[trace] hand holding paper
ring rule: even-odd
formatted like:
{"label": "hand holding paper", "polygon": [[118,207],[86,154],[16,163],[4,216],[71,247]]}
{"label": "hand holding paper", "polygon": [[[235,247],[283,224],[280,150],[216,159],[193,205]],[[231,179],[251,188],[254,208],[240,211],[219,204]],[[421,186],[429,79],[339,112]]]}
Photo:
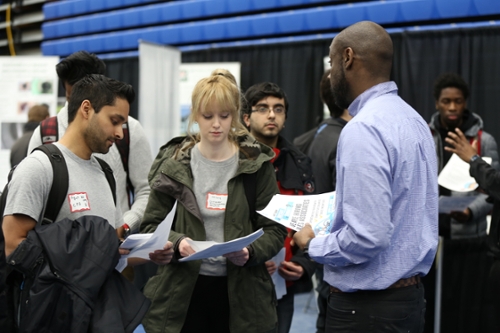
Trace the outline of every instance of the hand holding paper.
{"label": "hand holding paper", "polygon": [[[172,250],[172,243],[168,244],[168,239],[173,220],[176,210],[177,203],[176,201],[172,209],[166,217],[158,226],[154,233],[150,234],[138,234],[130,235],[119,247],[130,250],[129,254],[122,255],[116,269],[121,272],[127,265],[127,258],[140,258],[148,260],[151,260],[150,253],[153,253],[153,258],[159,262],[167,262],[169,254]],[[155,251],[160,251],[155,253]]]}
{"label": "hand holding paper", "polygon": [[302,229],[306,223],[310,223],[316,235],[325,235],[329,234],[335,215],[335,192],[331,192],[315,195],[306,195],[302,196],[292,195],[284,195],[276,194],[265,208],[258,213],[293,230],[298,231]]}

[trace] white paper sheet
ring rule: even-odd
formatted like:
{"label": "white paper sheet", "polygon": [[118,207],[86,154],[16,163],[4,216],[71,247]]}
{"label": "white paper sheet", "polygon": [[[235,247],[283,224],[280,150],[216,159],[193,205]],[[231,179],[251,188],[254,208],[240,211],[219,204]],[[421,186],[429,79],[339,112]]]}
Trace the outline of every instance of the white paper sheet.
{"label": "white paper sheet", "polygon": [[202,259],[220,256],[232,252],[239,251],[252,243],[264,234],[262,228],[247,236],[239,238],[226,242],[222,243],[218,243],[213,241],[201,241],[187,240],[191,246],[191,247],[197,252],[187,257],[181,258],[179,261],[181,262]]}
{"label": "white paper sheet", "polygon": [[[121,244],[121,248],[131,249],[129,254],[125,255],[122,255],[116,269],[121,272],[127,265],[127,258],[141,258],[149,260],[149,253],[153,252],[156,250],[162,249],[167,244],[169,235],[175,214],[176,210],[177,202],[175,202],[174,206],[166,217],[158,226],[154,233],[146,234],[137,234],[131,235]],[[127,242],[130,237],[132,239]]]}
{"label": "white paper sheet", "polygon": [[[276,296],[278,300],[282,298],[287,292],[285,279],[278,273],[278,268],[271,276],[273,282],[275,286]],[[282,248],[278,254],[270,260],[273,261],[277,268],[279,267],[281,262],[285,261],[285,257],[286,249]]]}
{"label": "white paper sheet", "polygon": [[269,203],[265,209],[256,212],[262,215],[289,228],[298,231],[307,223],[310,223],[316,235],[326,235],[330,233],[331,228],[335,214],[335,191],[316,195],[304,195],[300,196],[294,195],[284,195],[276,194]]}
{"label": "white paper sheet", "polygon": [[[455,154],[453,154],[448,162],[442,170],[438,178],[438,184],[450,190],[460,192],[469,192],[474,190],[479,186],[474,178],[470,176],[469,171],[470,167],[469,163],[465,162],[459,157]],[[490,164],[492,160],[490,157],[482,157],[483,160]]]}

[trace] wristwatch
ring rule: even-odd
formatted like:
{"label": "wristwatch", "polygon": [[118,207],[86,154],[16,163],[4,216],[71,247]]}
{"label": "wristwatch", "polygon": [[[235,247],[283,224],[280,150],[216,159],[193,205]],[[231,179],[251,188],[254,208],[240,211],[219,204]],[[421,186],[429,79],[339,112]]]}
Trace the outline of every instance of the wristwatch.
{"label": "wristwatch", "polygon": [[469,163],[472,163],[481,157],[477,154],[475,155],[473,155],[470,160]]}
{"label": "wristwatch", "polygon": [[309,239],[305,246],[303,250],[303,254],[305,258],[311,261],[315,261],[309,256],[309,248],[310,242],[311,242],[313,238],[312,238],[310,239]]}
{"label": "wristwatch", "polygon": [[124,238],[127,238],[130,234],[130,228],[127,224],[123,224],[124,234]]}

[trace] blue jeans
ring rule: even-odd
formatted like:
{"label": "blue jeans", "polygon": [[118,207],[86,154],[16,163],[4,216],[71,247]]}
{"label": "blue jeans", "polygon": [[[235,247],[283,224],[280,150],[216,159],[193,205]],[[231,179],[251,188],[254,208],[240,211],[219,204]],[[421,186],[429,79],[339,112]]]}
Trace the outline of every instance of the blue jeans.
{"label": "blue jeans", "polygon": [[423,332],[425,319],[425,310],[426,306],[425,301],[423,284],[419,284],[401,288],[389,289],[377,291],[360,291],[352,293],[330,293],[328,301],[328,308],[326,324],[326,333],[337,333],[360,332],[366,333],[403,332],[419,333]]}

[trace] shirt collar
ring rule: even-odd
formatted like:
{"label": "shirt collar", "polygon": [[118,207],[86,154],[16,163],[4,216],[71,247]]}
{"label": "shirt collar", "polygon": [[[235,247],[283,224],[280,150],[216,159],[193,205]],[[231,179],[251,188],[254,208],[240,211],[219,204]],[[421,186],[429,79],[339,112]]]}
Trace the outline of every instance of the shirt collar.
{"label": "shirt collar", "polygon": [[397,87],[396,83],[392,81],[387,81],[389,82],[384,82],[376,85],[366,90],[355,99],[348,108],[350,115],[354,117],[358,114],[360,110],[364,107],[366,103],[372,99],[388,93],[393,93],[397,94]]}

